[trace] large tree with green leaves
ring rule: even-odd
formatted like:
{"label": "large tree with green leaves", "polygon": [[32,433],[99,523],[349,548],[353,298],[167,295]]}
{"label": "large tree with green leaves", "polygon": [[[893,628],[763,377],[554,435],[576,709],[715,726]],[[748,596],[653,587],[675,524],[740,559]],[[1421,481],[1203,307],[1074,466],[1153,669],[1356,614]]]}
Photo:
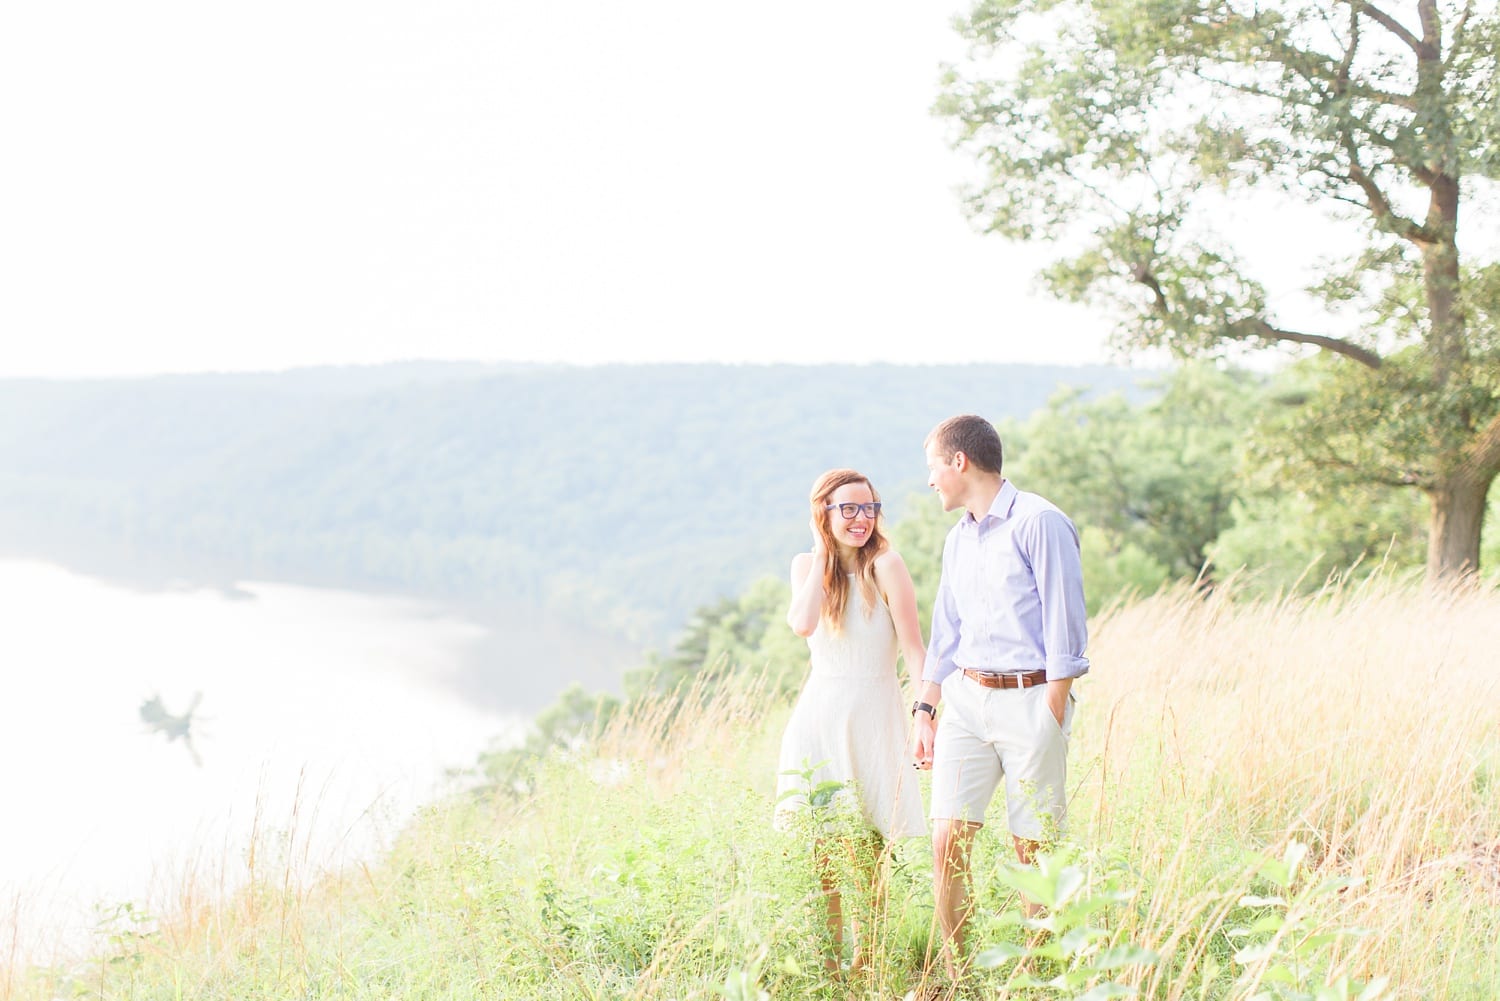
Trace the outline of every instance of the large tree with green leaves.
{"label": "large tree with green leaves", "polygon": [[[948,72],[937,110],[957,124],[956,145],[974,154],[984,173],[968,195],[968,209],[987,229],[1013,239],[1055,241],[1065,255],[1044,272],[1051,290],[1067,299],[1108,305],[1121,320],[1116,336],[1122,348],[1167,347],[1182,355],[1221,354],[1244,348],[1318,349],[1328,360],[1283,446],[1305,471],[1320,478],[1419,487],[1431,500],[1428,571],[1435,578],[1476,570],[1487,491],[1500,469],[1500,275],[1491,238],[1500,228],[1492,184],[1500,173],[1500,18],[1493,0],[1419,0],[1403,3],[1348,0],[981,0],[959,24],[972,55]],[[1216,222],[1214,209],[1266,193],[1317,206],[1354,251],[1307,283],[1313,321],[1293,324]],[[1310,239],[1299,217],[1287,216],[1277,237],[1290,246]]]}

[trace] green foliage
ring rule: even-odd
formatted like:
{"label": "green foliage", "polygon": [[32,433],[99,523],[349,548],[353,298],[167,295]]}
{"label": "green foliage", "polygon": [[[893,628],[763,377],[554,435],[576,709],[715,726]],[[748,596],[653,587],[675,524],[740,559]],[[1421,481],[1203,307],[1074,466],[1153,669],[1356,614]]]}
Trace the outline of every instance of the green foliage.
{"label": "green foliage", "polygon": [[[1002,994],[1014,998],[1102,999],[1135,996],[1144,973],[1154,973],[1171,958],[1129,940],[1141,912],[1134,904],[1140,892],[1139,875],[1105,853],[1082,854],[1076,847],[1040,854],[1034,867],[1008,863],[995,874],[998,882],[1046,908],[1043,916],[1029,919],[1010,912],[993,926],[1008,938],[983,947],[974,958],[976,967],[1003,971]],[[1308,847],[1293,840],[1280,858],[1250,857],[1249,868],[1270,893],[1239,893],[1231,889],[1214,891],[1209,897],[1237,896],[1238,907],[1213,908],[1205,926],[1191,929],[1190,940],[1222,939],[1235,944],[1226,962],[1209,953],[1193,972],[1195,996],[1248,998],[1254,1001],[1370,1001],[1383,996],[1390,979],[1381,976],[1362,984],[1341,966],[1338,945],[1365,932],[1331,922],[1339,894],[1363,882],[1353,876],[1312,880],[1303,865]],[[1166,979],[1188,975],[1179,969]]]}
{"label": "green foliage", "polygon": [[667,656],[649,654],[645,665],[626,674],[625,689],[631,699],[648,694],[667,694],[693,683],[713,685],[717,679],[744,671],[764,672],[777,692],[789,692],[799,688],[807,658],[806,642],[793,634],[785,622],[791,594],[789,583],[767,577],[755,581],[737,598],[726,598],[697,610]]}
{"label": "green foliage", "polygon": [[[1068,249],[1041,269],[1055,295],[1101,308],[1120,318],[1115,340],[1122,349],[1164,348],[1180,356],[1220,356],[1273,346],[1316,347],[1332,362],[1279,434],[1289,473],[1308,491],[1316,481],[1405,485],[1423,490],[1435,511],[1427,565],[1440,576],[1476,568],[1483,492],[1500,471],[1500,280],[1492,246],[1459,244],[1459,222],[1480,233],[1495,231],[1494,203],[1474,181],[1500,177],[1500,75],[1492,46],[1500,31],[1496,7],[1429,0],[1416,15],[1352,3],[1330,17],[1328,5],[1287,0],[1256,4],[1170,0],[978,0],[957,28],[972,47],[964,65],[948,68],[936,110],[953,124],[955,145],[971,154],[980,171],[965,201],[971,216],[993,233]],[[1343,230],[1349,260],[1326,263],[1306,292],[1326,309],[1306,329],[1277,314],[1288,289],[1269,290],[1232,246],[1243,235],[1224,231],[1221,208],[1247,196],[1269,209],[1276,201],[1305,203],[1317,209],[1323,228]],[[1300,221],[1289,214],[1275,235],[1285,245],[1298,240]],[[1140,542],[1138,547],[1177,574],[1176,560]]]}
{"label": "green foliage", "polygon": [[996,874],[997,881],[1047,909],[1043,918],[1024,918],[1012,912],[1006,915],[999,927],[1023,928],[1028,934],[1023,942],[1003,941],[983,948],[974,958],[975,965],[983,969],[1011,967],[1003,989],[1014,997],[1053,997],[1097,1001],[1136,994],[1135,988],[1114,978],[1117,971],[1156,964],[1160,958],[1154,951],[1119,940],[1119,935],[1109,929],[1109,915],[1134,898],[1136,890],[1124,888],[1122,868],[1077,864],[1076,852],[1065,850],[1039,854],[1035,867],[1009,863]]}
{"label": "green foliage", "polygon": [[550,751],[580,747],[623,708],[620,700],[608,694],[587,692],[582,685],[575,682],[563,690],[553,702],[537,714],[520,745],[491,748],[481,755],[476,768],[491,786],[517,794],[529,792],[533,788],[536,766]]}
{"label": "green foliage", "polygon": [[[1496,732],[1484,699],[1457,706],[1452,695],[1482,689],[1494,592],[1432,598],[1405,588],[1366,608],[1367,600],[1261,604],[1161,598],[1111,620],[1115,670],[1094,675],[1093,720],[1075,729],[1072,841],[1026,868],[1013,864],[1004,823],[990,823],[976,836],[972,971],[957,996],[1018,1001],[1133,996],[1161,1001],[1326,1001],[1409,996],[1491,1001],[1500,963],[1490,945],[1495,939]],[[9,1001],[83,997],[107,1001],[448,998],[506,1001],[743,997],[819,1001],[926,996],[934,934],[930,847],[923,837],[892,845],[887,894],[872,914],[871,966],[861,978],[824,972],[825,914],[810,837],[773,830],[776,747],[785,712],[760,691],[725,688],[713,704],[698,704],[666,735],[651,705],[598,737],[556,746],[537,761],[532,795],[455,797],[423,808],[382,853],[311,875],[301,851],[257,866],[245,887],[229,863],[206,899],[201,871],[187,871],[181,897],[144,911],[126,905],[101,914],[99,954],[5,975]],[[1436,697],[1393,699],[1373,682],[1399,676],[1434,627],[1450,635]],[[1374,627],[1378,633],[1336,679],[1305,667]],[[1272,655],[1235,676],[1249,635]],[[1413,754],[1426,763],[1428,780],[1391,781]],[[869,858],[854,851],[832,856],[842,882]],[[1021,893],[1048,907],[1029,921],[1016,913]],[[1363,753],[1329,755],[1329,732]]]}
{"label": "green foliage", "polygon": [[778,801],[795,798],[805,805],[807,811],[814,817],[813,830],[821,829],[823,815],[831,813],[838,795],[846,788],[845,783],[832,780],[814,781],[817,770],[827,764],[827,761],[813,763],[804,761],[802,769],[781,772],[782,775],[800,777],[802,784],[783,793]]}
{"label": "green foliage", "polygon": [[1383,976],[1362,984],[1336,968],[1336,948],[1342,939],[1366,933],[1358,928],[1327,927],[1320,906],[1336,903],[1337,895],[1363,882],[1359,878],[1342,876],[1313,881],[1302,865],[1309,851],[1305,844],[1290,841],[1282,858],[1263,860],[1258,874],[1273,885],[1273,895],[1245,895],[1238,903],[1254,916],[1248,923],[1229,928],[1226,933],[1240,944],[1233,961],[1241,970],[1237,983],[1259,988],[1255,998],[1270,1001],[1371,1001],[1383,995],[1390,980]]}
{"label": "green foliage", "polygon": [[[1061,393],[1027,422],[1025,450],[1015,465],[1016,481],[1052,500],[1071,515],[1084,533],[1099,536],[1090,553],[1120,558],[1129,571],[1112,568],[1095,555],[1090,582],[1115,580],[1148,592],[1169,578],[1194,578],[1206,568],[1209,546],[1230,523],[1230,509],[1238,489],[1235,479],[1239,439],[1260,398],[1250,378],[1204,366],[1181,368],[1157,386],[1161,394],[1135,408],[1119,395],[1089,402],[1077,391]],[[1106,599],[1114,589],[1107,584],[1098,591]]]}
{"label": "green foliage", "polygon": [[[1233,523],[1233,507],[1242,489],[1237,466],[1244,421],[1266,402],[1258,382],[1244,373],[1224,372],[1205,366],[1186,366],[1153,384],[1154,395],[1135,405],[1118,394],[1090,400],[1078,389],[1063,389],[1027,420],[998,422],[1006,452],[1006,475],[1023,488],[1043,495],[1068,513],[1080,530],[1087,600],[1092,613],[1124,595],[1152,593],[1166,581],[1199,576],[1209,559],[1209,548]],[[913,573],[925,635],[929,628],[930,596],[936,592],[944,537],[959,515],[943,513],[935,497],[928,495],[908,502],[907,516],[893,526],[890,537]]]}
{"label": "green foliage", "polygon": [[1244,572],[1244,585],[1250,593],[1318,587],[1329,575],[1359,578],[1382,567],[1386,572],[1416,571],[1422,565],[1426,540],[1424,503],[1414,492],[1359,485],[1313,494],[1274,486],[1247,489],[1232,509],[1233,524],[1211,545],[1211,557],[1223,573]]}
{"label": "green foliage", "polygon": [[941,558],[946,536],[960,514],[944,512],[935,494],[929,492],[925,494],[913,494],[904,505],[906,515],[890,526],[887,534],[893,548],[901,554],[911,576],[917,598],[919,620],[923,637],[929,637],[932,599],[936,595],[941,574]]}
{"label": "green foliage", "polygon": [[482,757],[478,771],[490,786],[516,792],[530,792],[536,765],[553,749],[579,746],[618,714],[667,698],[669,704],[690,690],[701,696],[719,692],[752,676],[765,680],[768,696],[782,702],[801,687],[808,659],[806,641],[793,633],[784,621],[790,601],[790,585],[772,578],[761,578],[737,598],[726,598],[697,610],[668,654],[649,653],[644,664],[625,673],[623,700],[604,693],[590,694],[575,682],[535,718],[532,728],[521,745],[492,749]]}
{"label": "green foliage", "polygon": [[[1314,361],[1280,372],[1267,388],[1266,402],[1252,423],[1243,450],[1239,492],[1232,511],[1232,523],[1211,546],[1212,557],[1225,572],[1243,569],[1258,588],[1281,589],[1300,581],[1314,587],[1330,574],[1345,574],[1360,566],[1359,576],[1378,567],[1401,570],[1422,567],[1427,543],[1427,506],[1420,494],[1409,489],[1429,453],[1417,439],[1430,433],[1419,414],[1398,408],[1384,420],[1388,430],[1404,422],[1409,440],[1384,445],[1339,400],[1361,399],[1363,406],[1381,408],[1379,396],[1329,384],[1362,380],[1360,373]],[[1335,434],[1324,434],[1319,427],[1341,411],[1350,422]],[[1342,457],[1358,447],[1371,464],[1360,469],[1349,466]],[[1371,478],[1378,449],[1389,474],[1384,483]],[[1396,456],[1406,455],[1411,461],[1403,466]]]}
{"label": "green foliage", "polygon": [[834,466],[858,467],[895,498],[922,481],[922,438],[935,422],[960,410],[1021,417],[1042,404],[1059,381],[1128,390],[1137,375],[1114,367],[964,366],[391,366],[250,376],[196,376],[131,382],[0,382],[0,551],[19,552],[137,581],[270,579],[405,593],[547,614],[628,638],[636,648],[670,642],[694,609],[740,592],[761,576],[784,574],[785,561],[806,538],[804,497],[817,475]]}
{"label": "green foliage", "polygon": [[1090,401],[1073,392],[1058,393],[1048,406],[1006,433],[1009,475],[1025,488],[1045,495],[1070,515],[1080,529],[1087,599],[1092,613],[1125,596],[1152,593],[1167,582],[1245,573],[1247,592],[1319,585],[1328,573],[1421,566],[1426,537],[1421,497],[1399,487],[1323,478],[1310,490],[1297,489],[1285,453],[1289,432],[1272,426],[1291,400],[1306,399],[1301,379],[1294,373],[1268,380],[1204,365],[1186,365],[1155,384],[1156,396],[1134,405],[1116,396]]}
{"label": "green foliage", "polygon": [[1438,378],[1431,356],[1411,347],[1390,355],[1378,370],[1311,360],[1282,375],[1282,382],[1294,390],[1301,403],[1269,410],[1257,431],[1261,451],[1283,459],[1284,472],[1309,491],[1369,483],[1431,489],[1451,478],[1466,461],[1465,445],[1500,415],[1500,396],[1487,381],[1495,376],[1479,361],[1464,362],[1465,379]]}
{"label": "green foliage", "polygon": [[1106,534],[1085,527],[1080,528],[1081,560],[1085,585],[1086,606],[1091,616],[1114,603],[1155,593],[1167,582],[1174,579],[1169,569],[1133,541],[1109,542]]}
{"label": "green foliage", "polygon": [[[554,746],[565,746],[618,712],[662,696],[674,696],[690,689],[712,693],[752,675],[765,679],[770,695],[786,700],[802,688],[809,661],[806,640],[794,634],[785,621],[792,593],[787,580],[763,576],[736,598],[726,597],[696,610],[668,653],[648,652],[644,664],[625,673],[623,702],[606,695],[588,697],[578,685],[572,686],[538,718],[536,730],[521,747],[491,751],[482,770],[489,781],[508,787],[524,780],[528,763]],[[901,553],[913,578],[924,637],[928,631],[931,602],[923,597],[937,592],[943,539],[954,520],[931,495],[912,494],[904,506],[908,515],[887,528],[893,546]]]}

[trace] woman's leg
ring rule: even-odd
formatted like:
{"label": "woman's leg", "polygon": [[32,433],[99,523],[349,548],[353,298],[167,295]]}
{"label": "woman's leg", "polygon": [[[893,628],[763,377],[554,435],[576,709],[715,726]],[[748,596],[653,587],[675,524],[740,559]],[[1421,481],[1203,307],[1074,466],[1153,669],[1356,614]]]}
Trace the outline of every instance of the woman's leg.
{"label": "woman's leg", "polygon": [[837,972],[841,967],[843,936],[843,916],[841,890],[841,877],[837,863],[826,840],[817,840],[814,845],[815,864],[826,908],[826,919],[831,945],[825,951],[825,969]]}
{"label": "woman's leg", "polygon": [[848,840],[850,868],[857,894],[858,905],[849,921],[852,944],[850,973],[861,971],[868,966],[875,944],[874,939],[885,911],[888,890],[887,875],[889,848],[879,833],[871,832],[863,837],[853,838]]}

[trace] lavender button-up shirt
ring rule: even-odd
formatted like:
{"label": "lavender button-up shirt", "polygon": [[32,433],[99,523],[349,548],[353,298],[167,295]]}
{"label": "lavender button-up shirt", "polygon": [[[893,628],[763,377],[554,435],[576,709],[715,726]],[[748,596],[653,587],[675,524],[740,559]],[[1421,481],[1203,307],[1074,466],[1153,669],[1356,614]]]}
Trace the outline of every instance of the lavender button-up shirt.
{"label": "lavender button-up shirt", "polygon": [[989,672],[1023,672],[1045,669],[1049,680],[1078,677],[1088,672],[1086,615],[1078,534],[1071,520],[1042,496],[1020,491],[1007,479],[987,513],[978,521],[967,511],[949,532],[944,545],[941,577],[932,617],[930,642],[924,667],[923,680],[940,683],[959,667]]}

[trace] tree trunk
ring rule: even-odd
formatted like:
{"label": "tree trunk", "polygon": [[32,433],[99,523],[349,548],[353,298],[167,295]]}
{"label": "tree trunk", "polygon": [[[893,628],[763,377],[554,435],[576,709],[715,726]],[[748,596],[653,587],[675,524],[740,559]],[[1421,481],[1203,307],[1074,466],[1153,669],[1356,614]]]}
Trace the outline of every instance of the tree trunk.
{"label": "tree trunk", "polygon": [[1489,487],[1493,479],[1493,475],[1487,477],[1454,477],[1428,490],[1431,506],[1427,568],[1427,580],[1432,581],[1456,580],[1479,569],[1480,543]]}

